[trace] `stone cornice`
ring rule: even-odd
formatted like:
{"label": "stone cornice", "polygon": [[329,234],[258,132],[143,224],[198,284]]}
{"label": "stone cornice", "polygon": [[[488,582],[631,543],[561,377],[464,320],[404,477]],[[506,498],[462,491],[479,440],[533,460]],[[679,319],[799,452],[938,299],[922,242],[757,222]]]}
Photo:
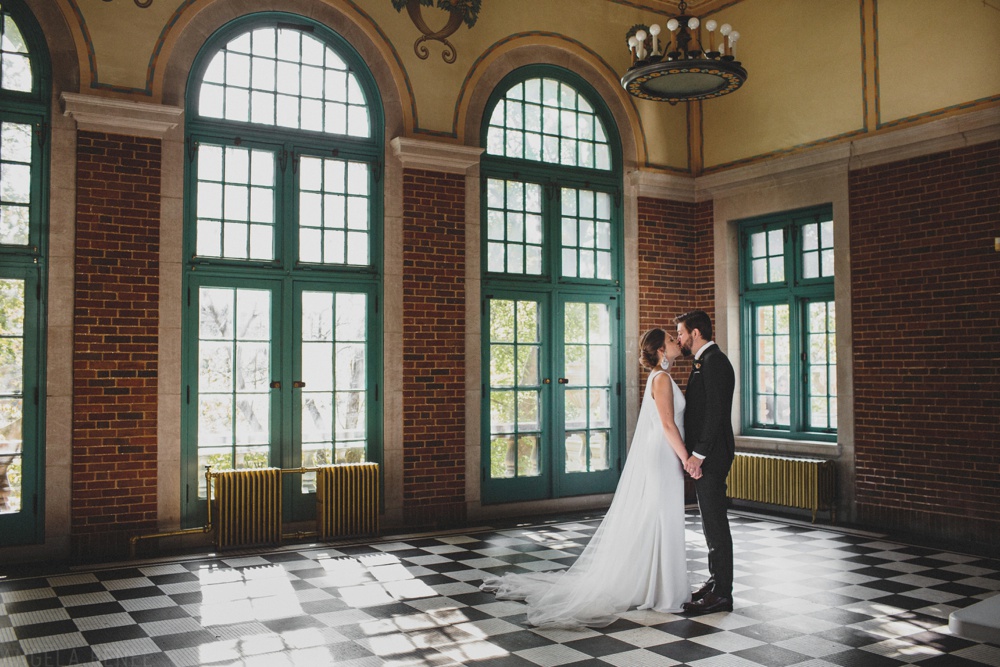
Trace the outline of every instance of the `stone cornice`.
{"label": "stone cornice", "polygon": [[79,129],[147,137],[160,138],[182,122],[183,108],[179,107],[127,101],[104,97],[71,93],[62,93],[60,97],[65,115],[74,119]]}
{"label": "stone cornice", "polygon": [[638,170],[628,175],[628,182],[637,187],[637,195],[682,201],[703,201],[753,189],[793,185],[798,182],[829,177],[850,171],[956,149],[1000,139],[1000,106],[940,119],[914,126],[861,137],[848,142],[834,144],[697,177],[676,176]]}
{"label": "stone cornice", "polygon": [[691,202],[696,202],[696,181],[692,176],[675,175],[649,171],[635,170],[626,174],[626,185],[634,187],[636,196],[676,201]]}
{"label": "stone cornice", "polygon": [[405,167],[463,174],[470,168],[479,164],[484,148],[404,137],[397,137],[389,141],[394,153],[400,160]]}
{"label": "stone cornice", "polygon": [[853,170],[961,148],[1000,139],[1000,106],[941,119],[911,127],[863,138],[851,143],[850,169]]}

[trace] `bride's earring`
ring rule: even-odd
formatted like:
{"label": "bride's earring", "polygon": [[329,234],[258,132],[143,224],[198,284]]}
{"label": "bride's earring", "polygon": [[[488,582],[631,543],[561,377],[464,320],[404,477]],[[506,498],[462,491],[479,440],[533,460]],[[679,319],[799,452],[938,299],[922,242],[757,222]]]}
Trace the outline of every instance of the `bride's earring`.
{"label": "bride's earring", "polygon": [[659,366],[664,370],[668,370],[670,367],[671,362],[668,358],[664,356],[661,360]]}

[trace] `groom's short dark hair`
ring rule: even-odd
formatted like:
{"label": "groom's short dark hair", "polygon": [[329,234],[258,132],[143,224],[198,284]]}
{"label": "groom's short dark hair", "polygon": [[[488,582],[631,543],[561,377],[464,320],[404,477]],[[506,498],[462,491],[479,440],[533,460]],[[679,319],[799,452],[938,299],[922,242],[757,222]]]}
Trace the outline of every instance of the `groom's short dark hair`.
{"label": "groom's short dark hair", "polygon": [[688,332],[692,332],[697,328],[701,333],[702,338],[707,341],[712,340],[712,327],[711,320],[708,314],[701,310],[694,310],[676,317],[675,322],[684,324]]}

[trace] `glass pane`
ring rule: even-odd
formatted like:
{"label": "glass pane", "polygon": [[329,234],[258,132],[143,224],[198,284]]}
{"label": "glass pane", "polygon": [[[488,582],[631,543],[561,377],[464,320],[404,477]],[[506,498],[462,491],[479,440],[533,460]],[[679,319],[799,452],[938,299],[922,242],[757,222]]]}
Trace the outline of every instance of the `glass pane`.
{"label": "glass pane", "polygon": [[513,85],[494,108],[490,118],[487,134],[487,154],[606,170],[611,169],[610,152],[602,122],[591,105],[570,86],[549,78],[534,78]]}
{"label": "glass pane", "polygon": [[611,252],[594,253],[594,248],[611,248],[611,212],[610,197],[607,193],[567,188],[562,188],[560,197],[562,209],[561,234],[562,257],[561,276],[610,280],[613,273]]}
{"label": "glass pane", "polygon": [[299,235],[303,242],[299,249],[299,261],[308,263],[369,265],[369,249],[370,209],[368,196],[369,164],[328,158],[301,156],[302,171],[299,184],[299,226],[302,231],[308,230],[312,232],[309,236]]}
{"label": "glass pane", "polygon": [[537,391],[523,391],[517,392],[517,426],[520,431],[537,431],[540,427],[539,395]]}
{"label": "glass pane", "polygon": [[490,315],[489,380],[490,393],[491,477],[533,476],[539,474],[539,461],[541,441],[541,386],[540,370],[541,348],[539,337],[539,302],[496,299],[489,302]]}
{"label": "glass pane", "polygon": [[517,471],[519,476],[524,477],[530,477],[540,475],[539,456],[539,438],[536,436],[522,436],[518,438],[517,457]]}
{"label": "glass pane", "polygon": [[512,345],[492,345],[490,356],[491,361],[490,378],[491,386],[500,387],[511,387],[515,385],[514,360],[516,347]]}
{"label": "glass pane", "polygon": [[[365,339],[367,311],[367,295],[357,293],[339,293],[306,290],[301,293],[301,356],[299,377],[304,383],[300,390],[301,412],[300,423],[304,448],[322,451],[323,460],[331,462],[366,461],[367,441],[367,345]],[[310,492],[313,480],[303,478],[303,491]]]}
{"label": "glass pane", "polygon": [[587,454],[586,450],[587,436],[586,432],[567,432],[564,443],[565,447],[565,472],[569,473],[578,472],[585,472],[587,469]]}
{"label": "glass pane", "polygon": [[823,430],[836,430],[836,319],[834,313],[834,301],[810,301],[807,312],[808,370],[809,375],[807,420],[809,428]]}
{"label": "glass pane", "polygon": [[498,433],[513,432],[515,429],[515,403],[516,393],[511,391],[493,391],[491,397],[491,433]]}
{"label": "glass pane", "polygon": [[514,438],[511,436],[496,436],[491,439],[490,447],[491,461],[491,478],[495,479],[504,478],[512,478],[516,476],[516,452],[514,446]]}
{"label": "glass pane", "polygon": [[590,453],[589,467],[591,471],[595,471],[606,470],[610,468],[609,433],[606,431],[597,431],[591,433],[589,441],[589,455]]}
{"label": "glass pane", "polygon": [[198,151],[198,177],[196,193],[197,227],[197,244],[196,251],[198,255],[250,260],[270,260],[274,258],[274,189],[274,154],[268,151],[227,146],[200,145]]}
{"label": "glass pane", "polygon": [[[220,466],[255,467],[267,465],[270,440],[270,380],[271,296],[269,291],[249,288],[203,287],[199,289],[198,394],[198,442],[199,458]],[[230,449],[238,445],[251,448]]]}
{"label": "glass pane", "polygon": [[571,302],[565,305],[564,330],[564,338],[567,343],[583,343],[587,342],[588,327],[587,312],[587,303]]}
{"label": "glass pane", "polygon": [[507,300],[492,300],[490,303],[490,340],[496,342],[513,342],[515,329],[514,325],[515,321],[514,315],[515,309],[515,302]]}
{"label": "glass pane", "polygon": [[517,355],[517,382],[518,386],[531,385],[535,385],[539,384],[538,362],[538,356],[539,350],[537,346],[526,346],[518,348]]}
{"label": "glass pane", "polygon": [[23,473],[21,452],[23,448],[23,405],[25,285],[24,280],[0,279],[0,515],[20,512],[22,505],[22,483]]}
{"label": "glass pane", "polygon": [[568,381],[564,394],[565,428],[583,433],[580,441],[567,435],[567,446],[588,443],[581,451],[582,462],[570,460],[574,454],[567,450],[567,471],[603,470],[607,465],[608,430],[611,426],[611,409],[612,355],[610,309],[606,304],[596,303],[569,302],[564,305],[564,375]]}
{"label": "glass pane", "polygon": [[[199,113],[207,117],[360,137],[371,137],[367,101],[356,76],[330,47],[312,35],[289,27],[265,27],[241,34],[228,41],[212,59],[203,76],[199,91]],[[4,81],[8,80],[6,54],[4,54]],[[15,62],[11,67],[13,72],[19,71]]]}
{"label": "glass pane", "polygon": [[803,263],[803,277],[807,279],[826,278],[832,277],[834,272],[833,261],[834,257],[833,242],[833,220],[803,224],[801,230],[803,241],[802,259]]}
{"label": "glass pane", "polygon": [[487,189],[486,235],[489,240],[487,271],[540,276],[543,270],[542,261],[541,201],[541,186],[537,184],[489,179]]}
{"label": "glass pane", "polygon": [[752,334],[754,338],[753,348],[755,373],[754,399],[755,413],[753,419],[756,426],[788,426],[790,422],[790,411],[786,409],[782,411],[778,407],[789,405],[790,343],[789,307],[785,304],[756,306],[753,319],[755,326]]}

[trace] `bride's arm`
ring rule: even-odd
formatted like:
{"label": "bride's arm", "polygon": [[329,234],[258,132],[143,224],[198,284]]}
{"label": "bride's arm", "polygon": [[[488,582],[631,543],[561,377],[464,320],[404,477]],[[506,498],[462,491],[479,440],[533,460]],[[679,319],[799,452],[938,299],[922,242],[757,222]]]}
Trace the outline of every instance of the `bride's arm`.
{"label": "bride's arm", "polygon": [[653,379],[652,391],[658,414],[664,433],[669,444],[684,465],[688,458],[688,453],[678,428],[674,420],[673,395],[673,387],[666,373],[661,373]]}

